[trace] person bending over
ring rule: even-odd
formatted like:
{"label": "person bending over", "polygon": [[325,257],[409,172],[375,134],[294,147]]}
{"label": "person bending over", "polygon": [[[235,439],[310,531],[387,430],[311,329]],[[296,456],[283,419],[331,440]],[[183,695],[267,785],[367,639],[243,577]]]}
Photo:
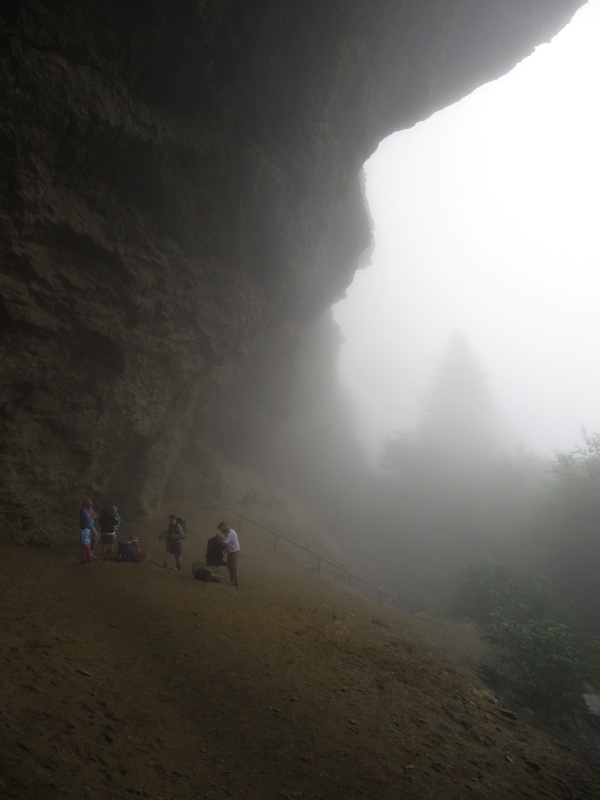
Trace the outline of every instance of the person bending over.
{"label": "person bending over", "polygon": [[227,550],[227,563],[230,579],[230,583],[238,587],[239,585],[239,561],[240,547],[237,533],[225,522],[221,522],[217,527],[221,532],[223,545]]}

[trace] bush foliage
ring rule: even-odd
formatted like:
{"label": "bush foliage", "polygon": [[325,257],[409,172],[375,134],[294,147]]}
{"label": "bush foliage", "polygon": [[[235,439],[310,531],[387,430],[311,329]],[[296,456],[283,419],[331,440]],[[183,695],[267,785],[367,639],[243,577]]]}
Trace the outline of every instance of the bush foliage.
{"label": "bush foliage", "polygon": [[516,699],[526,704],[552,724],[567,725],[583,708],[583,694],[589,684],[597,683],[600,678],[600,638],[588,634],[574,633],[567,624],[546,618],[547,612],[554,605],[549,588],[544,582],[536,580],[522,582],[506,565],[496,564],[467,567],[463,574],[454,604],[456,612],[486,624],[490,641],[499,648],[498,664],[486,665],[487,671]]}
{"label": "bush foliage", "polygon": [[523,582],[504,564],[485,563],[481,565],[471,565],[463,572],[456,595],[452,603],[453,611],[457,616],[466,616],[485,624],[491,623],[493,613],[500,609],[507,618],[520,621],[543,616],[551,604],[551,594],[548,584],[538,579],[533,579]]}
{"label": "bush foliage", "polygon": [[499,608],[493,613],[489,631],[490,641],[502,648],[499,664],[493,668],[496,676],[513,695],[525,702],[548,721],[556,724],[567,725],[570,720],[583,710],[583,695],[587,683],[596,681],[599,676],[598,665],[600,658],[600,639],[593,636],[574,633],[567,625],[546,619],[532,619],[522,622],[506,618]]}

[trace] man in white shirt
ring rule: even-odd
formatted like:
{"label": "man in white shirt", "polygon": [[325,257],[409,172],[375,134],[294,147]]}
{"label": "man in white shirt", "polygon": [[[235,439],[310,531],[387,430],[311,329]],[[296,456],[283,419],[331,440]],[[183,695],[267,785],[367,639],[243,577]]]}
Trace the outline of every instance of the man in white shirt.
{"label": "man in white shirt", "polygon": [[223,544],[227,551],[227,565],[230,577],[230,583],[239,588],[239,558],[240,548],[237,533],[225,522],[220,522],[217,527],[223,537]]}

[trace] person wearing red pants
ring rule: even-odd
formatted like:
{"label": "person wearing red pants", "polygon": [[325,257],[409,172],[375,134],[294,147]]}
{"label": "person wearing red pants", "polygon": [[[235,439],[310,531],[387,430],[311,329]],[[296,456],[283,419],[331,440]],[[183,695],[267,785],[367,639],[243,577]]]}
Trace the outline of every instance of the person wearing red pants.
{"label": "person wearing red pants", "polygon": [[81,556],[81,563],[91,563],[92,561],[91,543],[92,539],[92,533],[90,528],[83,528],[80,532]]}

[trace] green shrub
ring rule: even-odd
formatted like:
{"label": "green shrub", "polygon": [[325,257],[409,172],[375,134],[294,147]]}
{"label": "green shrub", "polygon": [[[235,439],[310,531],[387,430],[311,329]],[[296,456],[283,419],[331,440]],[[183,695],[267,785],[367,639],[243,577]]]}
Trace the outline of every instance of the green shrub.
{"label": "green shrub", "polygon": [[576,633],[565,623],[547,618],[550,610],[562,618],[566,618],[565,610],[554,602],[547,584],[538,580],[523,582],[504,564],[486,564],[468,567],[463,573],[453,605],[455,613],[475,619],[486,625],[490,641],[498,648],[499,656],[497,664],[485,664],[486,672],[515,699],[527,705],[551,724],[567,726],[583,709],[583,695],[587,684],[597,685],[600,678],[600,638],[591,635]]}
{"label": "green shrub", "polygon": [[522,622],[506,618],[499,608],[492,613],[489,635],[490,641],[501,648],[500,663],[492,668],[496,675],[514,696],[527,704],[551,723],[565,725],[582,710],[586,683],[597,681],[600,675],[600,638],[589,635],[576,634],[563,624],[548,619],[532,619]]}
{"label": "green shrub", "polygon": [[545,582],[534,579],[523,584],[506,565],[485,563],[481,565],[471,565],[462,574],[456,594],[452,603],[453,613],[459,616],[467,616],[485,624],[489,623],[495,610],[500,607],[507,618],[522,621],[533,618],[539,618],[547,609],[551,601],[549,587]]}

